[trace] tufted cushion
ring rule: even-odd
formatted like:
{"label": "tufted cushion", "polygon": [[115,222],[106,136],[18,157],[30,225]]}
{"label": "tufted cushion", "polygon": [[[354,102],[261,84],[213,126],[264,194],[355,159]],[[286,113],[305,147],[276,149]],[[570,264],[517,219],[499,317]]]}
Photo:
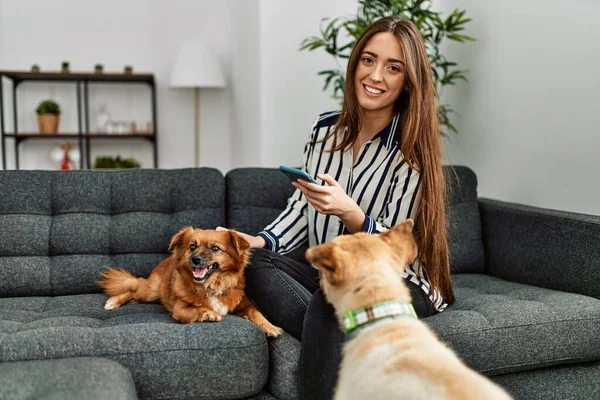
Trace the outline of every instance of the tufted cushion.
{"label": "tufted cushion", "polygon": [[[287,200],[294,190],[288,178],[277,169],[265,168],[245,168],[230,171],[226,176],[226,200],[227,226],[251,234],[256,234],[274,220],[287,205]],[[467,167],[457,166],[452,169],[446,166],[444,170],[449,190],[448,202],[448,216],[450,263],[453,272],[483,272],[484,260],[480,218],[477,200],[477,181],[475,173]],[[288,255],[295,259],[303,259],[305,246]]]}
{"label": "tufted cushion", "polygon": [[265,336],[256,326],[238,316],[228,315],[219,323],[177,324],[160,304],[143,304],[127,305],[115,311],[106,311],[102,308],[106,298],[102,293],[51,297],[18,297],[0,298],[0,362],[78,357],[86,356],[107,358],[118,362],[129,369],[133,377],[139,398],[237,398],[250,396],[261,391],[266,383],[269,369],[268,348]]}
{"label": "tufted cushion", "polygon": [[287,200],[292,194],[295,189],[290,183],[290,179],[277,169],[269,168],[244,168],[231,170],[225,177],[226,183],[226,215],[228,227],[253,235],[260,231],[274,220],[286,206]]}
{"label": "tufted cushion", "polygon": [[95,285],[100,272],[108,266],[124,267],[137,274],[147,276],[153,267],[167,256],[167,249],[171,236],[186,224],[202,228],[211,228],[224,223],[224,179],[219,171],[207,168],[174,170],[86,171],[3,171],[0,175],[0,281],[0,296],[77,294],[99,291]]}
{"label": "tufted cushion", "polygon": [[457,302],[443,312],[424,320],[472,367],[489,375],[531,370],[552,365],[596,360],[600,358],[600,300],[590,297],[513,283],[489,276],[477,274],[457,274],[452,278]]}
{"label": "tufted cushion", "polygon": [[452,272],[457,273],[475,272],[484,273],[484,256],[480,216],[477,199],[477,178],[474,172],[467,167],[456,166],[451,169],[448,165],[444,169],[448,189],[447,208],[447,218],[450,264]]}
{"label": "tufted cushion", "polygon": [[0,398],[5,399],[20,400],[33,399],[56,400],[82,399],[91,400],[138,400],[133,380],[128,370],[120,364],[106,359],[81,357],[77,358],[13,362],[0,364]]}

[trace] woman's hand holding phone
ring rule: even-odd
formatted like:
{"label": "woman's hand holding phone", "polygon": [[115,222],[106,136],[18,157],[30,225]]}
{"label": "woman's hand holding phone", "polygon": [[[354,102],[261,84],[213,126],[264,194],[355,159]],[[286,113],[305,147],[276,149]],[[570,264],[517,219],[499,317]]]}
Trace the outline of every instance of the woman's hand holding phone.
{"label": "woman's hand holding phone", "polygon": [[292,185],[303,193],[309,203],[320,213],[339,216],[348,228],[348,222],[353,226],[356,219],[362,227],[364,220],[364,213],[357,204],[345,191],[334,178],[327,174],[318,174],[317,177],[328,184],[323,186],[302,180],[292,182]]}

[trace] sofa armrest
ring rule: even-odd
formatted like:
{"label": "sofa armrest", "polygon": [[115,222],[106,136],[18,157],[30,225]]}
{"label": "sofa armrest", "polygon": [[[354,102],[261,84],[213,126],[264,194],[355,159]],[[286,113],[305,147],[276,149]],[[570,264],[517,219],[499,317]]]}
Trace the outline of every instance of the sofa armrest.
{"label": "sofa armrest", "polygon": [[600,299],[600,216],[589,215],[544,209],[486,199],[479,199],[486,273],[510,281],[591,296]]}

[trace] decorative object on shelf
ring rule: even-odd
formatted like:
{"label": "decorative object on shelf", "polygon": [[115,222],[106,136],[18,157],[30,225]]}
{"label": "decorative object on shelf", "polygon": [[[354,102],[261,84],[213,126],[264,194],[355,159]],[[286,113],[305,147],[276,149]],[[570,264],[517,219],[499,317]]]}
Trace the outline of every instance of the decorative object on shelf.
{"label": "decorative object on shelf", "polygon": [[41,134],[55,134],[58,132],[59,120],[61,112],[60,107],[55,101],[49,99],[41,102],[36,109],[36,113],[38,114],[38,123]]}
{"label": "decorative object on shelf", "polygon": [[126,65],[124,68],[124,74],[126,74],[131,75],[133,72],[133,67],[129,65]]}
{"label": "decorative object on shelf", "polygon": [[[312,51],[321,47],[336,60],[338,67],[318,72],[325,80],[323,91],[327,90],[332,85],[332,98],[341,102],[344,93],[345,79],[345,68],[341,67],[348,59],[357,39],[373,21],[385,16],[396,15],[414,23],[421,34],[425,43],[435,82],[436,90],[439,97],[445,85],[454,85],[460,80],[466,81],[467,70],[459,69],[456,63],[448,60],[444,55],[446,39],[461,43],[476,40],[462,33],[471,19],[465,16],[466,11],[456,8],[444,18],[432,5],[432,0],[406,0],[402,1],[380,0],[358,0],[359,5],[356,15],[340,17],[330,20],[326,18],[321,21],[320,36],[315,36],[304,39],[300,46],[300,50]],[[446,135],[450,132],[459,133],[451,122],[449,117],[453,109],[447,104],[439,103],[437,108],[441,134]]]}
{"label": "decorative object on shelf", "polygon": [[60,163],[60,170],[66,170],[75,169],[75,166],[80,160],[81,155],[78,147],[68,142],[56,145],[50,151],[50,158],[55,162]]}
{"label": "decorative object on shelf", "polygon": [[129,134],[130,132],[131,127],[130,126],[130,122],[126,121],[110,121],[107,125],[106,130],[105,132],[109,134]]}
{"label": "decorative object on shelf", "polygon": [[104,68],[103,64],[96,64],[94,68],[94,72],[97,74],[102,74],[103,72],[103,68]]}
{"label": "decorative object on shelf", "polygon": [[185,42],[180,47],[173,64],[170,80],[170,88],[194,88],[194,166],[199,167],[199,143],[200,139],[199,126],[200,98],[200,88],[221,88],[226,86],[226,81],[221,67],[216,56],[208,47],[192,42]]}
{"label": "decorative object on shelf", "polygon": [[69,62],[67,61],[63,61],[61,65],[61,72],[64,73],[69,73],[70,71],[69,66]]}
{"label": "decorative object on shelf", "polygon": [[31,72],[35,73],[39,73],[40,72],[40,68],[38,64],[33,64],[31,67]]}
{"label": "decorative object on shelf", "polygon": [[121,159],[118,155],[114,158],[109,156],[100,156],[96,157],[94,164],[94,169],[121,169],[136,168],[140,168],[141,166],[139,162],[133,158],[129,158]]}
{"label": "decorative object on shelf", "polygon": [[107,110],[107,105],[105,104],[101,104],[99,110],[99,111],[96,117],[96,127],[98,132],[107,132],[108,126],[110,123],[111,119],[111,115]]}

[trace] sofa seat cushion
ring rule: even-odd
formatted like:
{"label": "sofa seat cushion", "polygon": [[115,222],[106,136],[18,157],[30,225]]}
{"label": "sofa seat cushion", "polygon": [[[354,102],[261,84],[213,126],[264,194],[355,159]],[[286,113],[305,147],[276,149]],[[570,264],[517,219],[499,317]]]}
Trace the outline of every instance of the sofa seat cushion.
{"label": "sofa seat cushion", "polygon": [[443,312],[423,320],[473,368],[491,376],[501,374],[529,370],[559,364],[600,360],[600,300],[590,297],[514,283],[485,275],[475,274],[458,274],[452,277],[457,301]]}
{"label": "sofa seat cushion", "polygon": [[219,323],[179,324],[158,304],[131,304],[114,311],[105,311],[103,307],[106,297],[100,293],[54,297],[26,297],[0,298],[0,362],[88,356],[107,358],[118,362],[130,370],[140,398],[243,398],[259,393],[266,384],[269,370],[268,347],[264,334],[254,325],[239,316],[228,315]]}
{"label": "sofa seat cushion", "polygon": [[16,400],[34,399],[57,400],[102,400],[106,399],[121,400],[134,400],[138,399],[132,377],[129,371],[118,363],[107,359],[88,357],[77,358],[57,359],[0,363],[0,398]]}

